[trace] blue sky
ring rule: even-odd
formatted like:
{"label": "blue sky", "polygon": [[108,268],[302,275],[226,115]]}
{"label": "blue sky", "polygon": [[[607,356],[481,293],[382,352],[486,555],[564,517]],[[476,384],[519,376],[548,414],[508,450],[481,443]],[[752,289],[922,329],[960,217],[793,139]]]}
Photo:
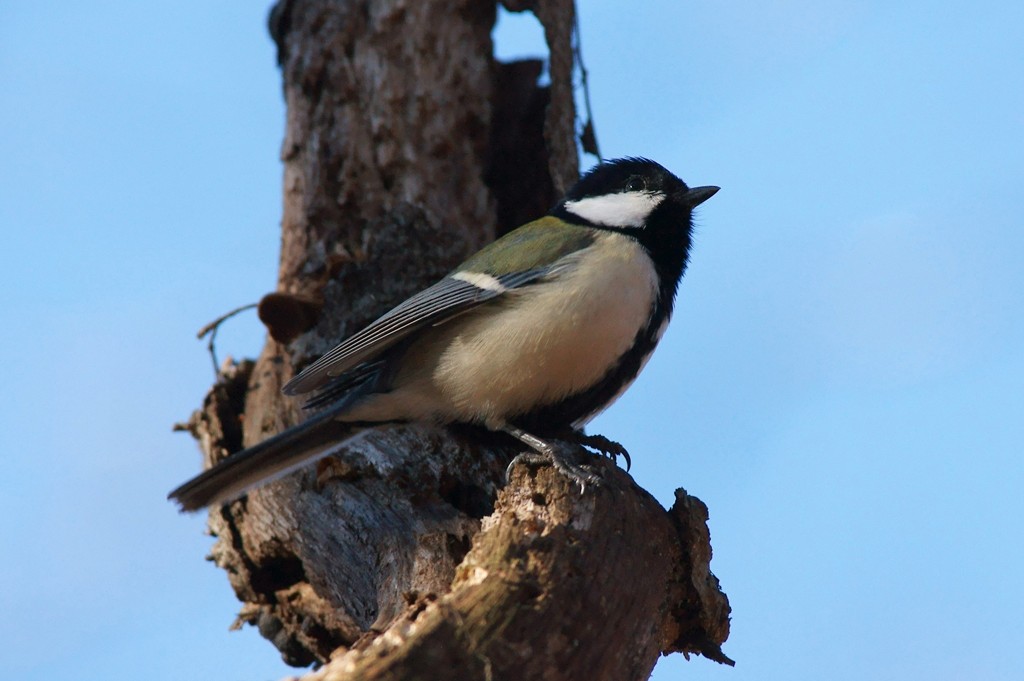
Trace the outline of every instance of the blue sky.
{"label": "blue sky", "polygon": [[[733,603],[733,635],[724,649],[739,662],[735,670],[675,656],[660,661],[654,679],[1024,679],[1024,543],[1019,525],[1024,512],[1024,240],[1021,180],[1024,175],[1024,9],[1019,3],[690,2],[582,3],[581,20],[599,138],[606,156],[648,155],[694,184],[719,184],[724,189],[701,209],[697,239],[673,325],[641,380],[592,427],[630,446],[636,479],[666,504],[680,485],[709,504],[715,556],[712,565]],[[180,516],[164,500],[165,492],[199,467],[194,443],[169,429],[197,406],[212,377],[208,357],[193,333],[205,322],[272,289],[276,278],[283,120],[280,82],[260,2],[109,2],[12,2],[0,9],[0,243],[6,388],[0,402],[5,474],[0,479],[1,668],[22,678],[132,678],[273,679],[292,673],[254,630],[226,631],[238,606],[223,574],[202,560],[210,544],[202,518]],[[543,47],[534,20],[505,19],[497,35],[500,55],[535,54]],[[262,344],[262,329],[250,316],[233,321],[220,333],[220,352],[252,356]]]}

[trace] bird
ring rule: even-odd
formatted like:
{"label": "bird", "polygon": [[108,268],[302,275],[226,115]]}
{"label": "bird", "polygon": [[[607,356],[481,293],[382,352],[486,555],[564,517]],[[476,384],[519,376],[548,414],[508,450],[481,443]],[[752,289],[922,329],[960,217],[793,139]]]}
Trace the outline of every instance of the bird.
{"label": "bird", "polygon": [[[229,456],[168,494],[186,512],[236,499],[247,491],[308,464],[375,425],[399,422],[468,423],[512,436],[529,450],[512,461],[547,461],[582,487],[599,479],[573,458],[580,451],[564,433],[576,434],[576,442],[588,442],[583,426],[622,395],[644,367],[666,330],[691,248],[694,209],[720,190],[715,186],[690,187],[660,164],[646,158],[628,157],[601,162],[584,174],[546,215],[513,230],[475,253],[437,283],[416,294],[343,341],[301,371],[282,388],[285,395],[311,395],[304,406],[314,414],[298,425]],[[618,454],[617,444],[596,435],[597,449]]]}

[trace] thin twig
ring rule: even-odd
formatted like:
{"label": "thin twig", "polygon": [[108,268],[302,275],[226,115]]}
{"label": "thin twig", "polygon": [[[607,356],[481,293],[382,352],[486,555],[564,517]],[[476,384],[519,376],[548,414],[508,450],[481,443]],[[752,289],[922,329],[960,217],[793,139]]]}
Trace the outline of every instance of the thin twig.
{"label": "thin twig", "polygon": [[579,69],[587,120],[584,126],[582,135],[584,151],[588,151],[588,143],[592,145],[592,151],[599,161],[603,159],[599,149],[589,93],[588,73],[583,60],[581,42],[581,32],[579,22],[579,11],[573,15],[573,53],[576,64]]}
{"label": "thin twig", "polygon": [[197,338],[201,339],[205,336],[209,335],[209,340],[207,346],[212,360],[215,378],[219,375],[219,363],[217,359],[215,348],[215,341],[218,330],[221,324],[230,318],[244,311],[257,307],[257,303],[251,303],[237,308],[217,318],[200,329],[197,334]]}

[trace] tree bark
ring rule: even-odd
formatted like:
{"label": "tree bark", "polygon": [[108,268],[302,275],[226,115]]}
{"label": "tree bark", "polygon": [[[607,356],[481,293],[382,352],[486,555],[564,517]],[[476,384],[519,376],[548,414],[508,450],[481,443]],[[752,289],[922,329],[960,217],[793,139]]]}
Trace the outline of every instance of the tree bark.
{"label": "tree bark", "polygon": [[[728,635],[728,603],[711,571],[705,506],[680,490],[669,512],[608,461],[601,462],[606,483],[582,493],[552,469],[517,466],[507,485],[503,470],[519,448],[506,437],[469,427],[385,426],[312,466],[210,512],[214,561],[225,570],[243,606],[235,624],[254,623],[294,666],[327,663],[309,678],[354,679],[646,679],[659,654],[696,652],[727,663],[719,647]],[[493,59],[490,35],[497,7],[487,0],[280,0],[269,18],[283,73],[288,115],[284,146],[284,210],[278,291],[260,305],[271,336],[258,360],[227,366],[190,423],[208,465],[301,420],[300,410],[279,389],[301,367],[402,299],[431,283],[497,234],[542,214],[577,175],[570,39],[574,8],[569,0],[526,3],[543,20],[551,54],[551,88],[538,88],[539,62],[498,63]]]}

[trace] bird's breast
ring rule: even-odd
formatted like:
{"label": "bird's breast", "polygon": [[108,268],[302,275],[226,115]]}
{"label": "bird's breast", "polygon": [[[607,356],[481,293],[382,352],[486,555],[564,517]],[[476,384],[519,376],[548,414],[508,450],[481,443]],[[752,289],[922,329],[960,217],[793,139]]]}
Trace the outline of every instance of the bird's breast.
{"label": "bird's breast", "polygon": [[514,291],[490,304],[438,328],[439,355],[430,380],[459,419],[494,425],[584,391],[598,383],[634,344],[637,334],[648,325],[658,288],[655,267],[639,243],[615,232],[602,232],[593,245],[569,257],[550,278]]}

